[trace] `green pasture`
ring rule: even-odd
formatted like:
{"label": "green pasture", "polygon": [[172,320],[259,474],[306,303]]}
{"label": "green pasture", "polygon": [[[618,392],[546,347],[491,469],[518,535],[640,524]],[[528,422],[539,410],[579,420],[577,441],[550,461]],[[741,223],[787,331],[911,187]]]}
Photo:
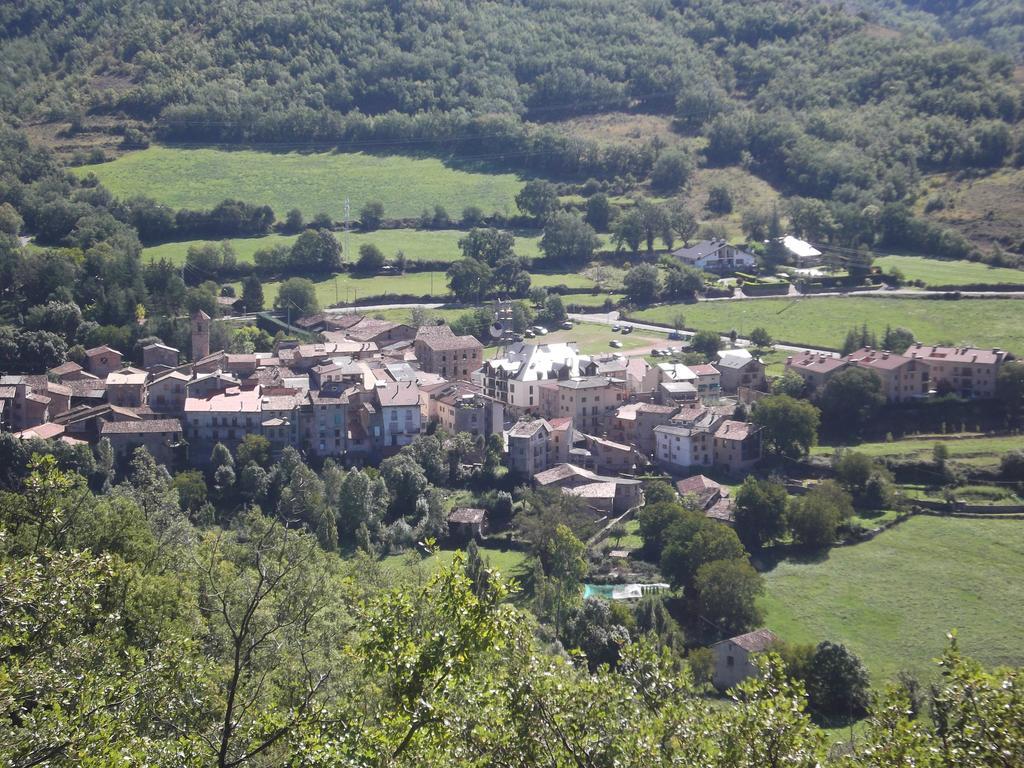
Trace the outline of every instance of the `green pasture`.
{"label": "green pasture", "polygon": [[81,177],[93,172],[115,196],[123,199],[143,195],[176,208],[207,209],[228,198],[270,205],[281,220],[289,209],[298,208],[309,218],[322,211],[339,221],[344,219],[344,200],[349,198],[354,219],[365,202],[381,201],[387,218],[412,218],[440,204],[456,219],[465,207],[473,205],[488,213],[516,214],[514,197],[524,183],[516,175],[469,172],[450,167],[437,158],[336,152],[274,152],[204,148],[181,148],[155,145],[145,150],[129,153],[111,162],[71,169]]}
{"label": "green pasture", "polygon": [[988,266],[982,263],[963,260],[941,260],[915,256],[894,256],[881,257],[874,260],[874,265],[886,272],[897,269],[909,280],[921,280],[928,286],[966,286],[980,284],[1024,285],[1024,270]]}
{"label": "green pasture", "polygon": [[[920,461],[932,461],[934,446],[940,443],[948,449],[950,460],[975,466],[997,466],[1002,456],[1010,451],[1024,448],[1024,436],[985,437],[974,435],[955,436],[945,435],[933,435],[916,437],[886,442],[874,442],[851,446],[849,450],[854,450],[876,458],[889,457]],[[812,450],[812,454],[827,455],[835,451],[835,446],[815,446]]]}
{"label": "green pasture", "polygon": [[[381,560],[383,571],[397,574],[419,571],[424,575],[429,575],[441,567],[451,564],[457,550],[439,550],[427,557],[423,557],[415,552],[389,556]],[[521,576],[522,567],[527,558],[526,553],[514,550],[502,550],[481,546],[479,550],[482,557],[489,563],[491,568],[497,570],[506,578]]]}
{"label": "green pasture", "polygon": [[1024,615],[1024,584],[1019,577],[1024,565],[1024,523],[1016,520],[988,520],[924,517],[915,517],[863,544],[832,549],[822,560],[814,562],[785,561],[766,573],[765,624],[786,641],[815,643],[825,639],[845,643],[865,661],[876,686],[903,669],[927,679],[935,679],[939,672],[933,661],[947,646],[946,633],[955,628],[963,651],[985,665],[1024,663],[1024,648],[1019,641],[1020,617]]}
{"label": "green pasture", "polygon": [[797,299],[781,298],[665,305],[639,311],[632,315],[636,320],[670,324],[677,315],[683,314],[687,328],[712,330],[727,333],[734,328],[742,338],[757,326],[765,327],[776,341],[837,349],[841,347],[848,330],[865,324],[880,337],[887,326],[909,328],[917,339],[929,344],[943,342],[983,347],[1000,347],[1014,351],[1024,351],[1024,302],[1012,299],[965,299],[957,301],[881,297],[829,296]]}
{"label": "green pasture", "polygon": [[[386,258],[393,259],[400,250],[408,261],[452,262],[461,258],[458,241],[466,235],[466,231],[450,230],[384,229],[366,233],[352,232],[348,234],[348,252],[342,256],[349,264],[358,258],[359,248],[365,243],[375,244],[384,253]],[[228,240],[235,252],[239,263],[252,263],[255,251],[281,245],[291,246],[297,235],[275,235],[253,238],[234,238]],[[209,241],[196,240],[167,243],[143,249],[143,261],[153,261],[165,258],[177,265],[184,263],[189,247],[201,245]],[[540,235],[516,236],[515,250],[517,254],[532,260],[541,256],[539,245]],[[336,236],[342,244],[346,237],[339,231]]]}
{"label": "green pasture", "polygon": [[[443,299],[449,296],[446,272],[434,271],[430,272],[409,272],[399,275],[359,276],[348,273],[340,273],[331,277],[314,281],[319,302],[325,307],[340,303],[344,305],[369,296],[380,297],[382,303],[386,303],[388,296],[430,296]],[[564,285],[570,288],[591,288],[592,282],[579,273],[533,273],[531,277],[533,286],[549,287]],[[281,281],[268,281],[263,284],[266,308],[272,306]],[[235,283],[236,291],[240,291],[240,283]]]}

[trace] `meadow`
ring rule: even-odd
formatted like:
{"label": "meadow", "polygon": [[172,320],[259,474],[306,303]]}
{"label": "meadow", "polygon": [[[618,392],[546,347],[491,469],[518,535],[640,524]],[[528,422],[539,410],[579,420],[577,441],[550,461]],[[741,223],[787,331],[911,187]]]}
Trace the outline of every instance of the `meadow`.
{"label": "meadow", "polygon": [[[387,303],[388,297],[407,296],[434,297],[442,300],[450,296],[446,273],[441,271],[425,271],[391,275],[362,276],[344,273],[313,281],[321,307],[352,303],[360,298],[379,297],[382,303]],[[572,289],[586,289],[594,287],[592,281],[578,273],[531,273],[531,286],[539,287],[565,286]],[[273,307],[281,281],[268,281],[263,283],[265,308]],[[233,283],[237,293],[241,289],[240,283]],[[574,296],[568,295],[562,298],[568,303]],[[580,297],[590,298],[590,294],[584,294]]]}
{"label": "meadow", "polygon": [[[421,575],[428,576],[441,567],[452,563],[457,550],[441,549],[428,556],[424,557],[416,552],[411,552],[385,557],[380,562],[383,570],[389,573],[410,575],[419,571]],[[491,568],[497,570],[506,578],[521,576],[522,567],[527,559],[526,553],[514,550],[502,550],[488,547],[484,544],[479,550],[482,557],[489,563]]]}
{"label": "meadow", "polygon": [[927,287],[940,286],[966,286],[980,284],[1024,285],[1024,270],[1005,268],[991,267],[982,263],[963,260],[942,260],[913,256],[904,256],[895,255],[876,258],[873,264],[888,273],[894,268],[899,270],[907,280],[922,280]]}
{"label": "meadow", "polygon": [[[941,435],[920,436],[888,442],[863,443],[849,448],[875,458],[889,457],[920,461],[932,461],[934,445],[942,443],[948,450],[950,460],[978,467],[994,467],[998,465],[1002,456],[1007,452],[1024,448],[1024,436],[986,437],[974,434],[961,436]],[[834,446],[820,446],[812,448],[811,453],[817,455],[830,455],[835,450]]]}
{"label": "meadow", "polygon": [[789,642],[816,642],[827,639],[844,643],[864,660],[877,686],[904,668],[925,679],[935,679],[939,672],[933,661],[947,646],[946,632],[956,629],[961,649],[985,665],[1020,664],[1024,659],[1024,650],[1019,641],[1020,617],[1024,615],[1024,583],[1019,578],[1024,561],[1024,522],[1012,520],[985,520],[942,518],[917,516],[865,543],[834,549],[820,562],[783,562],[766,574],[765,625]]}
{"label": "meadow", "polygon": [[[343,260],[350,263],[358,259],[359,248],[365,243],[375,244],[391,260],[400,250],[409,261],[451,262],[461,259],[458,241],[466,235],[466,231],[456,230],[383,229],[371,232],[350,232],[348,236],[348,253],[343,253]],[[235,252],[238,263],[252,263],[255,251],[281,245],[290,246],[298,236],[276,234],[255,238],[236,238],[228,240]],[[143,249],[143,261],[166,259],[177,265],[184,263],[189,247],[202,245],[207,241],[196,240],[166,243]],[[539,245],[540,235],[533,234],[515,237],[515,253],[532,260],[541,256]],[[335,235],[342,244],[346,240],[342,232]]]}
{"label": "meadow", "polygon": [[678,314],[683,314],[688,329],[707,329],[725,333],[735,329],[742,338],[756,327],[765,327],[776,341],[799,345],[837,349],[841,347],[848,330],[865,324],[880,337],[887,326],[908,328],[923,342],[973,345],[984,348],[995,347],[1024,352],[1024,302],[1011,299],[968,299],[953,301],[906,298],[829,296],[814,298],[703,302],[695,304],[662,305],[631,314],[632,319],[669,325]]}
{"label": "meadow", "polygon": [[487,213],[516,214],[514,197],[524,183],[515,175],[469,172],[449,167],[437,158],[357,153],[319,152],[272,152],[202,148],[183,148],[154,145],[145,150],[129,153],[111,162],[70,169],[81,177],[92,172],[119,199],[144,195],[176,208],[207,209],[228,198],[270,205],[281,220],[291,208],[298,208],[309,218],[323,211],[339,222],[344,219],[344,200],[349,198],[353,219],[367,201],[381,201],[387,218],[411,218],[440,204],[454,217],[459,217],[464,207],[475,205]]}

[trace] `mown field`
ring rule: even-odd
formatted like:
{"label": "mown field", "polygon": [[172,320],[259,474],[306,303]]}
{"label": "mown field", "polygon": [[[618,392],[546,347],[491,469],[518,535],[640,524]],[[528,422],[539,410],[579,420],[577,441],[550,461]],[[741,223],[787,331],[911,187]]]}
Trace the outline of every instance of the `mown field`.
{"label": "mown field", "polygon": [[982,284],[1024,285],[1024,270],[991,267],[981,263],[962,260],[949,261],[913,256],[903,256],[895,255],[876,258],[873,264],[886,272],[897,269],[909,280],[922,280],[928,286],[962,286]]}
{"label": "mown field", "polygon": [[790,642],[816,642],[826,639],[843,642],[864,659],[877,686],[903,668],[930,680],[939,674],[932,661],[945,649],[947,632],[956,628],[962,650],[985,665],[1020,664],[1024,659],[1024,647],[1020,642],[1020,617],[1024,615],[1024,584],[1019,577],[1024,565],[1024,522],[1011,520],[985,520],[915,517],[861,545],[833,549],[823,561],[814,563],[784,562],[766,574],[765,625]]}
{"label": "mown field", "polygon": [[298,208],[309,218],[324,211],[340,222],[344,216],[344,199],[349,197],[353,218],[367,201],[382,201],[387,218],[412,218],[441,204],[456,219],[466,206],[475,205],[488,213],[516,214],[514,197],[524,183],[516,175],[467,172],[449,167],[437,158],[326,152],[271,152],[154,146],[128,154],[111,162],[70,169],[80,175],[93,173],[119,198],[144,195],[176,208],[206,209],[227,198],[271,206],[281,220],[289,209]]}
{"label": "mown field", "polygon": [[712,330],[727,333],[734,328],[742,338],[757,326],[765,327],[776,340],[794,344],[839,349],[848,330],[866,323],[869,329],[881,336],[887,325],[908,327],[922,342],[976,345],[980,347],[998,347],[1024,353],[1024,302],[1011,299],[978,299],[954,301],[896,298],[847,297],[834,296],[811,298],[708,302],[659,306],[631,314],[636,320],[671,324],[675,316],[683,314],[687,328]]}
{"label": "mown field", "polygon": [[[450,296],[446,273],[439,271],[409,272],[399,275],[371,276],[367,277],[343,273],[314,281],[318,300],[323,307],[341,303],[345,304],[370,296],[382,298],[380,303],[386,303],[389,296],[435,297],[441,301]],[[531,273],[531,286],[550,288],[556,286],[564,286],[575,289],[593,288],[593,282],[583,275],[576,273]],[[268,281],[263,284],[265,307],[271,308],[280,287],[281,281]],[[237,292],[241,290],[240,283],[233,283]],[[590,294],[582,294],[580,298],[589,299]],[[567,303],[573,297],[565,295],[564,299]]]}
{"label": "mown field", "polygon": [[[1002,456],[1007,452],[1024,448],[1024,436],[988,437],[969,435],[958,437],[943,435],[932,435],[886,442],[863,443],[849,448],[872,457],[894,457],[911,460],[928,461],[932,459],[934,446],[940,443],[948,448],[950,460],[979,467],[993,467],[998,465]],[[835,450],[835,446],[817,446],[811,449],[812,454],[825,455],[831,454]]]}
{"label": "mown field", "polygon": [[[391,260],[400,250],[409,261],[451,262],[461,258],[458,241],[466,235],[466,231],[450,230],[385,229],[367,233],[351,232],[348,236],[349,252],[342,255],[345,261],[350,263],[357,259],[360,246],[366,243],[373,243]],[[228,241],[236,252],[238,263],[252,263],[255,251],[281,245],[291,246],[297,235],[274,235],[256,238],[235,238]],[[152,261],[164,258],[175,264],[184,263],[189,247],[201,245],[208,241],[197,240],[167,243],[143,249],[143,261]],[[538,234],[516,236],[515,251],[518,255],[531,259],[541,257]],[[335,233],[340,243],[345,241],[342,233]]]}
{"label": "mown field", "polygon": [[[393,573],[410,573],[418,570],[424,575],[430,575],[439,568],[452,562],[457,550],[440,550],[425,558],[414,552],[390,556],[380,561],[384,570]],[[481,556],[487,560],[492,568],[498,570],[506,578],[521,576],[521,568],[527,558],[526,553],[514,550],[500,550],[484,546],[479,548]]]}

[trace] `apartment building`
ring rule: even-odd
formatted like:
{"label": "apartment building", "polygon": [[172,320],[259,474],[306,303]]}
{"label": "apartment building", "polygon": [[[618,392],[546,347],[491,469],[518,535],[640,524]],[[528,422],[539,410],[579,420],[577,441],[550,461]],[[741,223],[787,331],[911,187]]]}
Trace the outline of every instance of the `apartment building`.
{"label": "apartment building", "polygon": [[929,390],[942,394],[950,392],[966,399],[985,399],[994,397],[997,378],[1002,365],[1009,359],[1008,354],[999,348],[983,349],[968,347],[947,347],[915,343],[903,353],[904,357],[921,361],[926,364],[930,373]]}

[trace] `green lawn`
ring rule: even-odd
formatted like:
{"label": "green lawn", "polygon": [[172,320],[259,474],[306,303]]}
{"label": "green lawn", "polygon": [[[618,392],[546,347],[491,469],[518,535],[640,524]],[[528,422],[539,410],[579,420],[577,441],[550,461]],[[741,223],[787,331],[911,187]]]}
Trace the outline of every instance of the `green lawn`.
{"label": "green lawn", "polygon": [[908,327],[920,341],[928,343],[945,342],[1024,351],[1024,302],[1010,299],[978,299],[953,301],[900,298],[832,296],[828,297],[707,302],[661,306],[637,312],[632,316],[637,320],[671,324],[676,314],[683,314],[687,328],[708,329],[726,333],[734,328],[742,337],[758,326],[764,327],[778,341],[839,349],[848,330],[865,324],[881,337],[887,325]]}
{"label": "green lawn", "polygon": [[[850,448],[873,457],[895,457],[917,460],[932,460],[934,446],[939,443],[947,447],[951,460],[976,466],[997,466],[1002,456],[1009,451],[1024,448],[1024,436],[980,437],[974,436],[954,437],[939,435],[925,437],[917,437],[887,442],[864,443]],[[829,455],[835,450],[834,446],[817,446],[812,449],[812,454]]]}
{"label": "green lawn", "polygon": [[[391,276],[357,277],[346,273],[314,282],[318,299],[322,307],[352,302],[361,297],[373,296],[382,298],[381,304],[386,302],[388,296],[404,295],[444,297],[448,295],[447,278],[444,272],[413,272],[404,274]],[[270,281],[263,283],[265,306],[271,308],[278,292],[280,281]],[[240,284],[236,284],[236,291],[240,291]]]}
{"label": "green lawn", "polygon": [[[233,238],[228,240],[235,252],[238,263],[252,263],[254,254],[258,250],[268,249],[280,245],[291,246],[298,235],[281,235],[276,234],[263,237],[245,238]],[[165,259],[176,265],[184,264],[189,247],[200,246],[210,242],[221,242],[216,241],[192,240],[166,243],[155,246],[144,248],[142,252],[142,258],[144,262],[156,261]]]}
{"label": "green lawn", "polygon": [[524,183],[516,175],[467,172],[448,167],[440,159],[399,155],[372,155],[363,153],[230,151],[210,148],[177,148],[155,145],[143,151],[132,152],[112,162],[71,169],[78,175],[93,173],[119,198],[145,195],[176,208],[206,209],[228,198],[270,205],[281,219],[290,208],[298,208],[309,218],[321,211],[340,221],[344,216],[344,199],[350,198],[352,217],[358,217],[359,209],[368,201],[382,201],[388,218],[411,218],[436,205],[444,206],[452,217],[459,218],[464,207],[476,205],[486,212],[517,213],[514,197]]}
{"label": "green lawn", "polygon": [[886,256],[875,259],[874,264],[886,272],[896,267],[908,280],[923,280],[927,286],[959,286],[975,284],[995,284],[1024,285],[1024,270],[990,267],[985,264],[963,260],[947,261],[914,256]]}
{"label": "green lawn", "polygon": [[765,625],[788,641],[815,642],[826,639],[843,642],[864,659],[877,685],[903,668],[932,679],[938,674],[931,661],[944,651],[947,631],[956,628],[962,650],[987,665],[1024,663],[1024,648],[1019,641],[1020,617],[1024,615],[1024,582],[1019,577],[1024,567],[1024,522],[1009,520],[986,520],[915,517],[866,543],[832,550],[824,561],[811,564],[784,562],[765,575],[767,592],[762,604],[766,610]]}
{"label": "green lawn", "polygon": [[[385,229],[367,233],[352,232],[348,236],[348,254],[342,257],[349,263],[357,259],[360,246],[367,242],[378,246],[389,260],[400,250],[409,261],[453,262],[461,258],[458,242],[467,233],[460,230]],[[236,238],[229,241],[234,249],[239,263],[252,263],[254,252],[278,245],[291,245],[297,236],[275,235],[256,238]],[[202,244],[207,241],[180,241],[143,249],[143,261],[165,258],[176,264],[184,263],[189,246]],[[541,256],[539,248],[540,235],[516,236],[515,249],[517,254],[532,260]],[[340,243],[344,241],[344,235],[340,232],[335,234]]]}
{"label": "green lawn", "polygon": [[[424,574],[430,574],[442,566],[451,564],[456,550],[440,550],[426,558],[421,557],[417,559],[408,553],[386,557],[381,562],[383,569],[388,572],[397,573],[414,568],[421,569]],[[480,550],[481,555],[487,560],[492,568],[498,570],[503,576],[507,578],[519,575],[520,568],[527,558],[526,553],[513,550],[503,551],[482,546]]]}
{"label": "green lawn", "polygon": [[[339,303],[349,303],[361,297],[373,296],[382,298],[381,303],[386,303],[388,296],[406,295],[435,297],[444,300],[449,294],[446,272],[435,271],[431,272],[409,272],[399,275],[362,277],[344,273],[314,282],[320,304],[325,307]],[[587,278],[576,273],[533,273],[531,285],[546,287],[565,285],[571,288],[588,288],[593,286]],[[280,281],[268,281],[263,284],[264,290],[265,306],[272,306],[280,285]],[[240,283],[235,283],[236,291],[241,291]],[[563,297],[567,302],[570,297]]]}

